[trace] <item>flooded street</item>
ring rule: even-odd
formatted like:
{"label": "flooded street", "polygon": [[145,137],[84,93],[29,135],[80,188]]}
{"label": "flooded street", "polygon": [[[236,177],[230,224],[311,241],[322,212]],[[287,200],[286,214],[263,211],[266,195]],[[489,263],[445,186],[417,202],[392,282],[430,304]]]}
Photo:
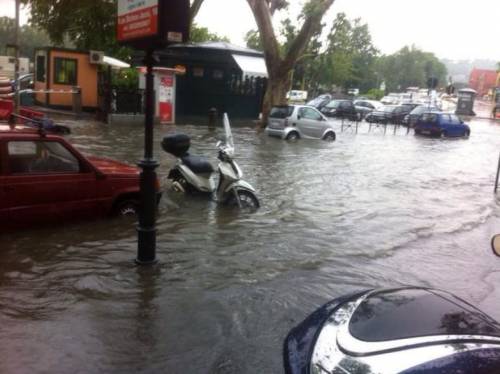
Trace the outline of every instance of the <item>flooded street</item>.
{"label": "flooded street", "polygon": [[[337,296],[359,289],[412,284],[446,289],[475,304],[500,320],[500,259],[493,256],[490,247],[490,236],[500,232],[500,208],[493,191],[500,141],[500,124],[478,120],[471,122],[471,139],[431,139],[415,137],[402,128],[394,135],[390,125],[386,134],[363,123],[358,133],[337,131],[337,142],[305,141],[290,143],[272,138],[249,127],[233,128],[237,159],[246,180],[256,187],[262,208],[255,214],[240,214],[199,197],[193,198],[164,193],[158,215],[158,265],[153,268],[135,267],[136,233],[133,220],[113,219],[19,232],[1,236],[2,259],[0,267],[0,372],[5,373],[282,373],[282,343],[288,331],[320,305]],[[74,129],[70,139],[83,152],[135,163],[142,157],[143,127],[123,127],[81,122],[67,122]],[[192,153],[206,155],[215,163],[217,138],[223,130],[211,131],[201,126],[156,127],[155,151],[163,184],[174,159],[159,149],[160,137],[171,131],[185,132],[192,137]]]}

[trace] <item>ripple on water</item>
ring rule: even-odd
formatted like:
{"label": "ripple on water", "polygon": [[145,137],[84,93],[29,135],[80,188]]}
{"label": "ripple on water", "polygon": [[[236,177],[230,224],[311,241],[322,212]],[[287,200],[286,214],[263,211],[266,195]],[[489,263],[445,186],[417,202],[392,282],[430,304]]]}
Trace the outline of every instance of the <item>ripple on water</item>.
{"label": "ripple on water", "polygon": [[[87,372],[142,371],[138,363],[148,359],[151,371],[184,372],[279,372],[281,367],[281,342],[288,330],[327,299],[363,288],[412,284],[442,287],[474,301],[486,300],[493,311],[490,294],[496,292],[488,239],[498,227],[500,211],[492,190],[500,140],[500,128],[476,121],[470,140],[448,141],[418,138],[400,131],[395,135],[361,126],[358,134],[339,132],[335,143],[303,141],[291,144],[245,128],[233,128],[238,160],[247,180],[256,187],[263,207],[252,216],[217,207],[214,202],[166,194],[159,206],[157,248],[160,263],[148,272],[134,265],[137,247],[134,221],[107,220],[15,233],[2,237],[3,260],[0,264],[0,320],[3,337],[11,343],[0,348],[0,356],[18,358],[14,364],[0,363],[0,371],[13,372],[33,367],[43,372],[70,371],[77,367]],[[74,122],[71,138],[80,150],[134,163],[142,156],[142,127],[112,126]],[[161,162],[157,172],[163,182],[175,160],[158,147],[159,138],[168,132],[181,131],[192,135],[193,153],[205,154],[216,163],[215,141],[222,129],[212,132],[196,126],[161,127],[155,127],[155,157]]]}

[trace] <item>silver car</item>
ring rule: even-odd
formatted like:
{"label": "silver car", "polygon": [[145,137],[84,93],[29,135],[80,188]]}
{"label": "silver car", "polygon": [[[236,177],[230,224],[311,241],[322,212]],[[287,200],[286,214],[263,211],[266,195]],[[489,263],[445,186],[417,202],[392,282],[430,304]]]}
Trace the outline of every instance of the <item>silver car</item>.
{"label": "silver car", "polygon": [[312,107],[304,105],[286,105],[284,106],[276,106],[271,109],[268,120],[268,124],[265,131],[270,136],[276,136],[288,140],[296,140],[301,138],[312,139],[321,139],[331,141],[336,140],[336,135],[332,125],[325,116],[316,109]]}

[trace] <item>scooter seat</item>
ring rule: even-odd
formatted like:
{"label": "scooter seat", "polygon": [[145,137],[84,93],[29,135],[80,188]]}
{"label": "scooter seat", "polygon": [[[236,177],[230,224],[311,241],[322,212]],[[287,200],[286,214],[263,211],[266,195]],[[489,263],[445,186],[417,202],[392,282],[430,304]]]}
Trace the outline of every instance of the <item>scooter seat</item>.
{"label": "scooter seat", "polygon": [[192,171],[196,174],[207,173],[212,173],[214,170],[212,165],[207,158],[200,156],[187,155],[182,157],[181,158],[182,162]]}

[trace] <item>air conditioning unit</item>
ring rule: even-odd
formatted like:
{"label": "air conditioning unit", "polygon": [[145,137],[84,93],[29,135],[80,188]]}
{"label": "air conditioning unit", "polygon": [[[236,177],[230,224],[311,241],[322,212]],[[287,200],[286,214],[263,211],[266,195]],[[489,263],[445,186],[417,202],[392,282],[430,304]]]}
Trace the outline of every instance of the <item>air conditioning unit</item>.
{"label": "air conditioning unit", "polygon": [[103,62],[104,56],[104,52],[102,51],[90,51],[89,54],[89,62],[92,64],[102,64]]}

